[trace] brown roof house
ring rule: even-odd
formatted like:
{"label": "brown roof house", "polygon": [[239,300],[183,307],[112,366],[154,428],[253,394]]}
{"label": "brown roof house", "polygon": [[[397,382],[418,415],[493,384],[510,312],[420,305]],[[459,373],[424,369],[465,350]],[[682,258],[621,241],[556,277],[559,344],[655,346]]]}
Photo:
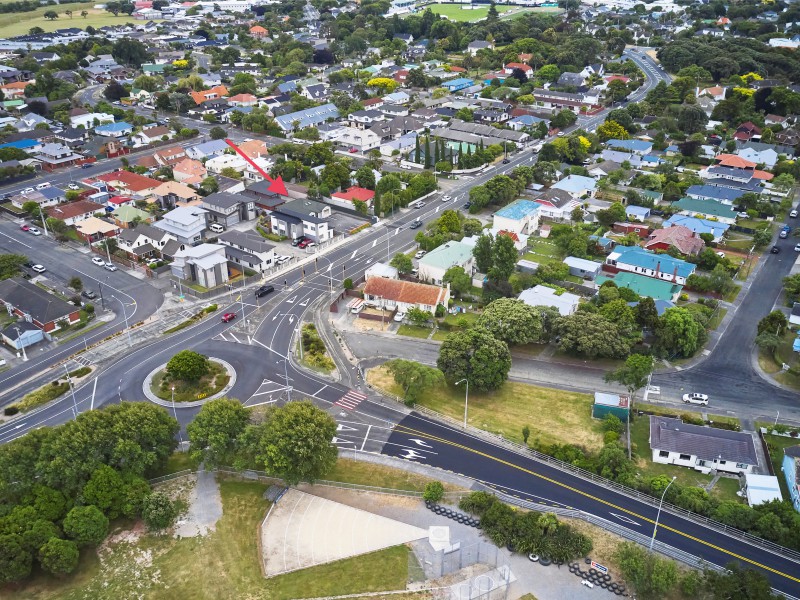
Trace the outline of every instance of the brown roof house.
{"label": "brown roof house", "polygon": [[46,211],[48,216],[62,221],[67,225],[72,226],[79,222],[90,218],[96,213],[104,213],[104,206],[88,200],[80,200],[78,201],[47,208]]}
{"label": "brown roof house", "polygon": [[396,308],[404,312],[413,307],[433,313],[438,305],[447,306],[450,298],[450,291],[449,286],[443,287],[380,277],[370,277],[364,287],[364,304],[390,309]]}
{"label": "brown roof house", "polygon": [[680,252],[685,255],[692,255],[697,254],[705,247],[705,243],[694,231],[684,226],[677,225],[667,228],[654,230],[642,246],[648,250],[668,250],[672,245]]}

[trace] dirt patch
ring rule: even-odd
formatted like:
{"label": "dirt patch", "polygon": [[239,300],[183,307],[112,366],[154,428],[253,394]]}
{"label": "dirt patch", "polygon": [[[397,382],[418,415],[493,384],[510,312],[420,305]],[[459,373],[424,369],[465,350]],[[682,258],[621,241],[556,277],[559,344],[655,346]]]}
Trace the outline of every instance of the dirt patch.
{"label": "dirt patch", "polygon": [[[364,319],[354,318],[352,321],[352,328],[357,331],[382,331],[382,325],[380,321],[373,321]],[[386,322],[391,322],[389,318]]]}

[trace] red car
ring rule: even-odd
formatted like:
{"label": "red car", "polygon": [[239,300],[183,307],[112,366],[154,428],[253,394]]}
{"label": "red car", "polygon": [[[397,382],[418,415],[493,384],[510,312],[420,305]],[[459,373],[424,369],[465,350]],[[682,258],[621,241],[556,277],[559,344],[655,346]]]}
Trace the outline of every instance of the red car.
{"label": "red car", "polygon": [[357,148],[353,147],[352,146],[349,150],[350,153],[357,153]]}
{"label": "red car", "polygon": [[226,323],[231,321],[236,317],[236,313],[225,313],[222,317],[222,322]]}
{"label": "red car", "polygon": [[20,228],[23,231],[29,231],[29,225],[25,224],[22,224]]}

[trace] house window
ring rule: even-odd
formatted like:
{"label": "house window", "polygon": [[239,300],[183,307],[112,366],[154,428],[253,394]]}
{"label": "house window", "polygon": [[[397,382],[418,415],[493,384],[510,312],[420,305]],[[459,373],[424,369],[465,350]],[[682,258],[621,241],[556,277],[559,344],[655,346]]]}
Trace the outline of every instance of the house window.
{"label": "house window", "polygon": [[665,458],[669,456],[669,452],[667,451],[663,451],[663,450],[659,452],[659,456]]}
{"label": "house window", "polygon": [[691,459],[691,456],[686,454],[680,454],[679,457],[680,460],[687,461]]}
{"label": "house window", "polygon": [[737,463],[736,466],[737,469],[745,469],[749,468],[749,465],[745,463]]}
{"label": "house window", "polygon": [[721,465],[725,465],[726,463],[726,461],[724,460],[719,460],[719,464]]}

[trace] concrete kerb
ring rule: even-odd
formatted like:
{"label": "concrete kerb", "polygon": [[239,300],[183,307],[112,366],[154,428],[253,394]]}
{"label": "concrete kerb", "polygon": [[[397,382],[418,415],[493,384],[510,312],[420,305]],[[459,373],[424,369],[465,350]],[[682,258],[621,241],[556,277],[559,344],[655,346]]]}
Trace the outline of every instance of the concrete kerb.
{"label": "concrete kerb", "polygon": [[[231,364],[221,359],[214,357],[209,357],[209,359],[221,364],[225,368],[229,378],[228,384],[219,392],[211,396],[195,401],[179,403],[182,408],[201,406],[211,400],[224,396],[235,384],[237,379],[237,375],[235,370]],[[162,364],[151,371],[145,378],[142,386],[142,390],[148,400],[158,405],[169,408],[173,406],[172,402],[157,397],[151,390],[152,379],[157,372],[165,368],[167,364]]]}

